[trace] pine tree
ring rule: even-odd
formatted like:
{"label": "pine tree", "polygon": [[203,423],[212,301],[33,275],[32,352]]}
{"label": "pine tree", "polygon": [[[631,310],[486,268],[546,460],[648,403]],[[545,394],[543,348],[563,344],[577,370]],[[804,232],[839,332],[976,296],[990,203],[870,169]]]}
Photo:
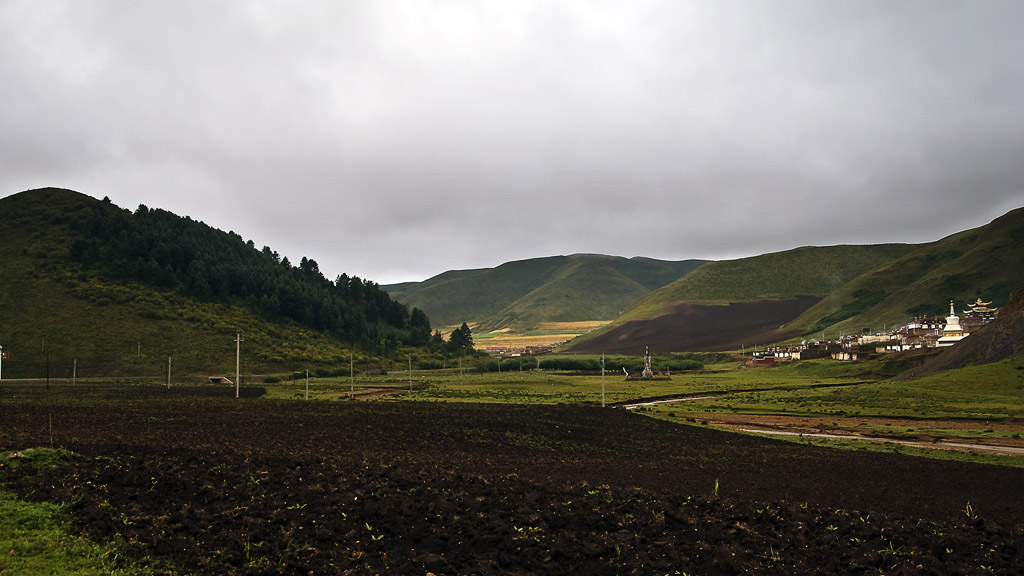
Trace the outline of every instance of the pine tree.
{"label": "pine tree", "polygon": [[464,322],[461,327],[453,331],[449,337],[449,346],[452,351],[458,352],[472,350],[473,346],[473,340],[471,332],[467,324]]}

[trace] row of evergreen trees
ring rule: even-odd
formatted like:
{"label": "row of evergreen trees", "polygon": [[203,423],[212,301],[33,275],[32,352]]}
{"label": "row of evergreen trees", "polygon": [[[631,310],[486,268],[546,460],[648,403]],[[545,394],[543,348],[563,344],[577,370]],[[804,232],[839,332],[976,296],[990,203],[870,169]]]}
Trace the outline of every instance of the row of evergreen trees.
{"label": "row of evergreen trees", "polygon": [[375,346],[382,344],[430,345],[433,341],[429,319],[422,311],[395,301],[374,282],[342,274],[332,282],[324,277],[315,261],[304,256],[297,266],[268,247],[258,250],[251,240],[247,242],[233,232],[225,233],[200,222],[165,211],[140,205],[135,212],[119,209],[106,198],[95,205],[87,217],[71,224],[77,237],[71,244],[71,257],[85,267],[99,270],[116,279],[132,279],[176,291],[205,301],[228,302],[240,300],[271,320],[290,319],[312,328],[329,332],[346,341]]}

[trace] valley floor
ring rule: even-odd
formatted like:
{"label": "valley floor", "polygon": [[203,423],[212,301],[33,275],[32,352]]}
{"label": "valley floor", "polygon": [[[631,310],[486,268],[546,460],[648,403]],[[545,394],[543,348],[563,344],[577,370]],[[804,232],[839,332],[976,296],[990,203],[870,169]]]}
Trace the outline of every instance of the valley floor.
{"label": "valley floor", "polygon": [[[667,574],[1015,573],[1024,562],[1024,505],[1014,487],[1024,484],[1023,469],[941,461],[874,452],[840,451],[666,422],[617,409],[588,406],[404,402],[280,401],[261,398],[254,388],[237,400],[219,388],[133,386],[53,389],[0,386],[0,482],[24,499],[64,502],[77,525],[97,539],[124,542],[128,556],[158,574],[398,573],[407,574]],[[39,463],[39,446],[56,455],[45,466]]]}

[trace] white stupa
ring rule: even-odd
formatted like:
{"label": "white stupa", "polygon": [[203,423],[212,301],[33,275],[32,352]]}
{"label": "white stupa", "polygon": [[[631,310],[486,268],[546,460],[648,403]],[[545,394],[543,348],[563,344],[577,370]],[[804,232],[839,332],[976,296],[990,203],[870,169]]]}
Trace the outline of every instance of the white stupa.
{"label": "white stupa", "polygon": [[960,318],[955,314],[953,300],[950,303],[950,314],[946,318],[946,324],[943,330],[943,335],[937,341],[936,345],[939,347],[947,347],[952,346],[964,338],[965,334],[960,324]]}

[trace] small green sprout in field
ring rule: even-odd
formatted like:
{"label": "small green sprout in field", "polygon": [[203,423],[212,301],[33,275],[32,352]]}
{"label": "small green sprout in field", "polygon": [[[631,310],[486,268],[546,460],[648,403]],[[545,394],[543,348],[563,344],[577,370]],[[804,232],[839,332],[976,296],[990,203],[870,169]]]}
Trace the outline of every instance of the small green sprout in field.
{"label": "small green sprout in field", "polygon": [[717,497],[719,490],[719,480],[716,478],[713,489],[713,496]]}
{"label": "small green sprout in field", "polygon": [[978,517],[977,511],[973,507],[969,500],[964,509],[965,516],[971,520],[976,520]]}
{"label": "small green sprout in field", "polygon": [[887,548],[884,548],[877,551],[878,553],[883,555],[883,557],[892,556],[896,556],[902,553],[902,547],[896,547],[892,541],[889,541]]}

